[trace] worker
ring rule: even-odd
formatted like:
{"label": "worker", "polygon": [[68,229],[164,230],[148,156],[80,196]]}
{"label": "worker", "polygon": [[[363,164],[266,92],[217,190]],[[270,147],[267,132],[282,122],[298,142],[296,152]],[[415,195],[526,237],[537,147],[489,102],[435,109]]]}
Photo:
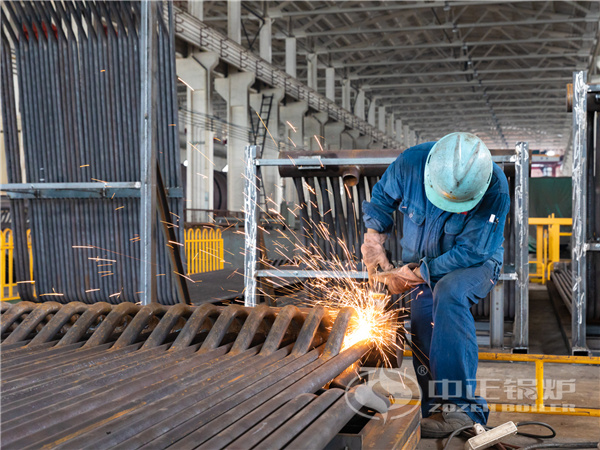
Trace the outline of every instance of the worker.
{"label": "worker", "polygon": [[[422,393],[422,408],[421,437],[445,438],[458,428],[479,423],[485,425],[489,414],[486,400],[475,395],[478,354],[475,325],[470,309],[488,294],[498,279],[503,261],[503,232],[510,201],[508,184],[504,173],[492,160],[490,152],[482,140],[470,133],[458,132],[445,136],[437,142],[424,143],[407,149],[392,163],[372,190],[371,199],[363,203],[364,222],[367,229],[361,249],[370,282],[383,282],[391,294],[405,293],[410,300],[413,364]],[[394,269],[386,256],[384,244],[392,227],[395,210],[404,215],[401,243],[403,266]]]}

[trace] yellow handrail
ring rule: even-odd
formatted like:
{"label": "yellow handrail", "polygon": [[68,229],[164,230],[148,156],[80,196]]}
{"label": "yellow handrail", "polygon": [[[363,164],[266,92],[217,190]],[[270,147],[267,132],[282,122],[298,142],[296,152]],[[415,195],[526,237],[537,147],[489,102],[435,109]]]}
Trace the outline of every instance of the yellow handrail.
{"label": "yellow handrail", "polygon": [[560,258],[560,236],[571,236],[571,233],[559,231],[561,226],[572,226],[572,218],[555,218],[553,214],[545,218],[529,218],[529,225],[535,225],[537,229],[536,236],[536,259],[529,262],[536,265],[536,271],[530,274],[531,281],[545,284],[555,263],[559,262]]}
{"label": "yellow handrail", "polygon": [[[188,266],[187,275],[218,270],[224,269],[224,247],[221,229],[192,228],[185,231],[185,249]],[[19,296],[16,288],[17,284],[14,280],[14,246],[13,233],[11,229],[6,229],[0,232],[0,301],[18,300]],[[31,280],[33,280],[33,264],[30,229],[27,233]]]}
{"label": "yellow handrail", "polygon": [[191,228],[185,231],[185,246],[188,270],[187,274],[194,274],[224,269],[224,262],[223,255],[224,251],[222,234],[220,229],[212,228]]}
{"label": "yellow handrail", "polygon": [[[7,229],[0,231],[0,301],[7,301],[19,299],[16,287],[17,283],[14,279],[14,243],[12,229]],[[33,265],[31,241],[31,235],[30,230],[27,230],[27,237],[30,268],[30,280],[33,280]]]}
{"label": "yellow handrail", "polygon": [[[519,412],[564,415],[583,416],[600,417],[600,409],[575,407],[573,405],[557,407],[544,405],[544,363],[559,364],[569,364],[600,365],[600,357],[570,356],[547,355],[533,354],[519,354],[484,352],[480,352],[478,360],[483,361],[530,362],[535,364],[535,374],[536,379],[535,384],[536,396],[535,405],[525,404],[501,403],[488,403],[489,410],[503,412]],[[403,353],[405,357],[413,357],[412,351],[406,350]]]}

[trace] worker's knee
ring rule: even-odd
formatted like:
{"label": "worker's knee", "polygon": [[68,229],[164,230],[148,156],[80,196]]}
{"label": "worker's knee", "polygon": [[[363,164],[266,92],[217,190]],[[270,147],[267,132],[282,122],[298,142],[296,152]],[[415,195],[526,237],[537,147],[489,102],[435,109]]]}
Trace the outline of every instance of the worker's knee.
{"label": "worker's knee", "polygon": [[433,292],[434,298],[437,304],[437,308],[452,307],[470,307],[470,305],[466,294],[464,285],[461,285],[459,277],[445,276],[436,285]]}

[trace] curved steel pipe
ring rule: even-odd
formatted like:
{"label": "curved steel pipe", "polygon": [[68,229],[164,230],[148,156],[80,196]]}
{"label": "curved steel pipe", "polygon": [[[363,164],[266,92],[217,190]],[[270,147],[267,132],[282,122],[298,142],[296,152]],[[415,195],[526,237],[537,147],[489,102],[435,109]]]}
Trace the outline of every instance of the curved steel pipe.
{"label": "curved steel pipe", "polygon": [[66,305],[63,305],[60,309],[49,322],[31,341],[27,346],[29,347],[33,347],[51,340],[73,316],[84,313],[90,307],[82,302],[71,302]]}
{"label": "curved steel pipe", "polygon": [[56,302],[49,302],[39,305],[34,309],[29,314],[5,340],[4,343],[9,344],[16,343],[27,338],[44,319],[46,319],[48,315],[59,311],[62,305]]}
{"label": "curved steel pipe", "polygon": [[328,338],[327,343],[323,355],[323,359],[329,359],[340,352],[352,316],[356,314],[355,308],[347,307],[340,309]]}
{"label": "curved steel pipe", "polygon": [[277,350],[289,329],[291,324],[293,323],[292,327],[296,328],[295,337],[298,337],[299,334],[305,319],[304,315],[295,305],[286,305],[279,313],[273,324],[265,342],[261,348],[260,355],[266,356],[271,354]]}
{"label": "curved steel pipe", "polygon": [[157,303],[151,303],[151,304],[143,306],[136,314],[132,321],[128,324],[126,328],[111,348],[111,350],[119,349],[130,345],[136,341],[141,333],[146,327],[151,318],[157,316],[162,316],[168,311],[168,307]]}
{"label": "curved steel pipe", "polygon": [[125,317],[133,314],[137,314],[140,310],[142,306],[129,302],[125,302],[116,305],[88,340],[83,346],[82,349],[93,347],[106,343],[113,333],[116,327],[120,325]]}
{"label": "curved steel pipe", "polygon": [[14,305],[5,313],[1,316],[0,323],[0,334],[4,334],[16,320],[18,320],[23,314],[31,312],[39,304],[27,301],[23,301],[18,303]]}
{"label": "curved steel pipe", "polygon": [[217,348],[220,344],[235,319],[239,318],[240,316],[246,319],[249,313],[249,309],[237,305],[233,305],[226,308],[220,315],[207,336],[198,352],[198,353],[202,353]]}
{"label": "curved steel pipe", "polygon": [[180,303],[179,304],[169,307],[168,311],[165,313],[161,320],[144,343],[141,350],[145,350],[149,348],[153,348],[163,344],[165,340],[173,328],[181,318],[189,318],[197,308]]}
{"label": "curved steel pipe", "polygon": [[277,314],[276,314],[275,310],[265,305],[260,305],[253,308],[251,312],[246,319],[243,326],[238,335],[230,352],[231,355],[236,355],[248,349],[257,333],[260,326],[267,319],[275,320]]}
{"label": "curved steel pipe", "polygon": [[218,315],[221,313],[221,309],[212,304],[204,304],[195,309],[176,339],[169,349],[169,351],[175,351],[180,350],[190,345],[193,340],[200,331],[206,319],[212,316]]}
{"label": "curved steel pipe", "polygon": [[73,344],[80,341],[100,316],[109,314],[113,308],[111,304],[104,302],[100,302],[92,305],[80,316],[76,322],[68,331],[62,339],[57,343],[56,347],[61,347]]}

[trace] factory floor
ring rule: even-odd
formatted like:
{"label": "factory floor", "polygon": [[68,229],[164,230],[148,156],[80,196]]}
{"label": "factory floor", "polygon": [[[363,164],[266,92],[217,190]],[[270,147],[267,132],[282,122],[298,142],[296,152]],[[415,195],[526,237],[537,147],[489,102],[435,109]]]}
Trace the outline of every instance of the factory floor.
{"label": "factory floor", "polygon": [[[546,405],[574,406],[581,408],[600,408],[600,366],[585,365],[545,364],[545,384],[548,394],[555,398],[545,400]],[[521,446],[525,446],[543,442],[554,443],[600,441],[600,418],[562,415],[498,412],[491,412],[488,422],[488,426],[497,426],[509,421],[517,422],[536,421],[547,423],[553,427],[557,434],[556,438],[543,441],[521,436],[514,436],[504,439],[505,443]],[[511,403],[534,404],[535,398],[527,387],[535,381],[535,366],[531,363],[495,362],[480,362],[477,375],[479,382],[478,391],[482,386],[482,380],[486,387],[486,398],[492,403]],[[530,288],[530,354],[543,354],[568,355],[569,353],[558,327],[558,322],[545,287],[532,284]],[[447,439],[422,439],[416,448],[420,450],[442,450]],[[451,442],[449,449],[464,449],[465,438],[457,437]],[[545,434],[546,430],[535,425],[522,430],[534,434]],[[408,360],[402,366],[407,368],[407,374],[412,374],[412,361]]]}

